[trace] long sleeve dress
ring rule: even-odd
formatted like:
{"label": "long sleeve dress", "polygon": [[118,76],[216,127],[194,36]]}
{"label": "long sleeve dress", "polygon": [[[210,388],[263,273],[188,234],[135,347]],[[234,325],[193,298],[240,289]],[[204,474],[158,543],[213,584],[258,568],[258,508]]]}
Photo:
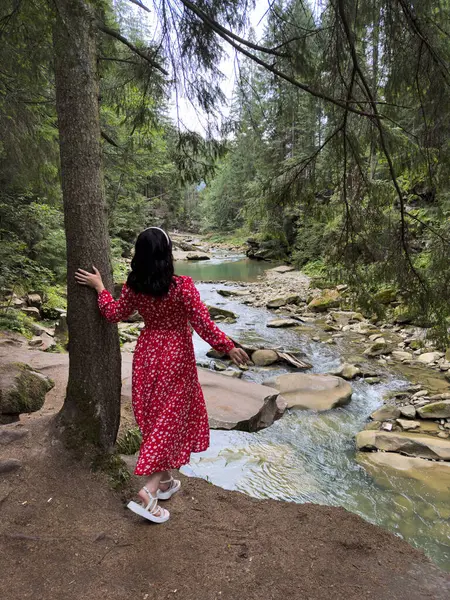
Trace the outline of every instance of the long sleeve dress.
{"label": "long sleeve dress", "polygon": [[228,353],[235,345],[211,320],[207,307],[201,301],[199,293],[190,277],[177,276],[167,296],[160,298],[135,292],[125,284],[120,297],[116,302],[106,289],[99,294],[98,301],[101,313],[109,322],[118,322],[128,317],[137,309],[145,323],[137,342],[133,360],[132,383],[132,403],[135,417],[143,438],[135,471],[136,475],[148,475],[170,469],[176,469],[189,462],[191,453],[205,451],[209,445],[209,430],[207,413],[203,393],[199,383],[190,324],[200,336],[219,352]]}

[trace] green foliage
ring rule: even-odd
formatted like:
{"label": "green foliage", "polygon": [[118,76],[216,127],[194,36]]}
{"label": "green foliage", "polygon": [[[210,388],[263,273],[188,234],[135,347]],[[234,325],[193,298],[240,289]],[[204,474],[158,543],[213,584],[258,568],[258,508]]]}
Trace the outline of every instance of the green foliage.
{"label": "green foliage", "polygon": [[2,309],[0,312],[0,331],[5,330],[21,334],[30,340],[33,336],[33,321],[23,313],[17,310],[11,309]]}
{"label": "green foliage", "polygon": [[138,428],[134,427],[125,431],[125,432],[117,441],[116,446],[117,450],[120,454],[129,455],[133,455],[139,451],[140,446],[142,442],[142,436]]}

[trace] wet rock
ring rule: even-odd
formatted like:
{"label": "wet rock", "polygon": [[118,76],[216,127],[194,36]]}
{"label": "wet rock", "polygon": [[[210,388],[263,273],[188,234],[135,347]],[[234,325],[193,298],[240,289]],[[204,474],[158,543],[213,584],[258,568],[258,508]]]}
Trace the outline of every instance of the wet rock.
{"label": "wet rock", "polygon": [[360,368],[352,364],[344,363],[337,371],[332,373],[332,375],[338,376],[343,378],[347,380],[352,380],[361,375],[362,373]]}
{"label": "wet rock", "polygon": [[338,377],[329,375],[313,374],[288,374],[282,375],[264,383],[268,385],[278,390],[287,403],[289,408],[308,409],[319,411],[329,410],[349,403],[352,395],[352,389],[349,383]]}
{"label": "wet rock", "polygon": [[368,377],[364,379],[365,382],[370,385],[375,385],[381,383],[381,378],[379,377]]}
{"label": "wet rock", "polygon": [[391,474],[417,480],[424,484],[427,488],[440,495],[444,500],[448,499],[448,491],[450,488],[450,464],[441,462],[435,462],[419,458],[408,457],[392,452],[377,452],[373,453],[363,452],[358,452],[356,458],[358,463],[362,465],[380,484],[389,487],[393,486],[389,477]]}
{"label": "wet rock", "polygon": [[251,355],[251,359],[253,363],[257,366],[269,366],[279,361],[278,353],[273,350],[257,350]]}
{"label": "wet rock", "polygon": [[33,370],[33,369],[24,363],[5,363],[0,366],[0,414],[5,415],[18,415],[24,413],[34,412],[41,409],[44,403],[46,393],[54,386],[53,382],[43,374]]}
{"label": "wet rock", "polygon": [[441,440],[432,436],[421,434],[402,432],[362,431],[356,435],[356,442],[358,450],[372,450],[376,449],[388,452],[397,452],[405,455],[429,459],[434,459],[450,461],[450,440]]}
{"label": "wet rock", "polygon": [[312,299],[308,304],[308,309],[314,312],[325,312],[333,308],[339,307],[341,301],[341,297],[338,291],[329,289],[324,291],[322,295]]}
{"label": "wet rock", "polygon": [[295,327],[299,325],[299,321],[298,321],[294,319],[277,319],[272,321],[267,324],[267,327],[272,328],[284,328]]}
{"label": "wet rock", "polygon": [[371,419],[381,421],[385,421],[399,418],[401,414],[400,410],[398,407],[391,405],[385,405],[375,411],[370,415]]}
{"label": "wet rock", "polygon": [[2,474],[14,472],[21,468],[22,464],[19,460],[15,459],[0,459],[0,473]]}
{"label": "wet rock", "polygon": [[220,290],[217,290],[218,294],[219,294],[224,297],[244,297],[249,295],[249,292],[248,292],[244,290],[222,289],[218,289]]}
{"label": "wet rock", "polygon": [[441,400],[443,401],[433,402],[426,405],[417,409],[419,416],[424,419],[441,419],[450,418],[450,400]]}
{"label": "wet rock", "polygon": [[290,296],[286,296],[273,299],[269,301],[265,306],[269,309],[275,309],[283,307],[287,305],[298,304],[301,300],[298,295],[292,295]]}
{"label": "wet rock", "polygon": [[208,306],[208,310],[211,318],[215,320],[221,317],[223,318],[232,319],[234,323],[237,320],[238,316],[234,313],[231,311],[221,308],[213,306]]}
{"label": "wet rock", "polygon": [[186,257],[188,261],[201,261],[210,260],[210,256],[208,254],[201,252],[189,252]]}

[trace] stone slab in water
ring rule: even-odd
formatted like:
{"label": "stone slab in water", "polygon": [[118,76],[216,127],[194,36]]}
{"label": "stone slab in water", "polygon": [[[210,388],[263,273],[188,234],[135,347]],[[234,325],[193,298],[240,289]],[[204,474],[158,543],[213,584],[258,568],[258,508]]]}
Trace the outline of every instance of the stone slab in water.
{"label": "stone slab in water", "polygon": [[356,444],[359,450],[371,450],[376,449],[388,452],[397,452],[409,456],[427,459],[434,459],[450,461],[450,440],[438,438],[430,435],[401,432],[369,431],[365,430],[357,434],[356,439]]}
{"label": "stone slab in water", "polygon": [[316,374],[300,374],[294,373],[279,376],[272,380],[267,381],[266,384],[278,390],[287,403],[289,408],[308,409],[319,411],[326,411],[349,403],[352,395],[352,388],[350,384],[341,378],[336,376]]}
{"label": "stone slab in water", "polygon": [[267,427],[282,416],[286,408],[286,403],[277,390],[261,385],[224,376],[207,370],[199,369],[199,378],[205,398],[209,417],[210,427],[214,429],[235,429],[245,431],[257,431]]}
{"label": "stone slab in water", "polygon": [[384,486],[392,487],[389,477],[392,474],[403,477],[417,480],[435,493],[447,497],[450,489],[450,463],[432,461],[421,458],[404,456],[393,452],[359,452],[356,457],[358,462],[374,477],[377,482]]}
{"label": "stone slab in water", "polygon": [[[280,418],[286,409],[286,403],[277,391],[261,385],[237,379],[204,369],[198,369],[199,378],[204,394],[210,422],[210,427],[214,429],[235,429],[245,431],[256,431],[269,426],[276,420]],[[131,387],[132,355],[122,354],[122,397],[131,401]]]}

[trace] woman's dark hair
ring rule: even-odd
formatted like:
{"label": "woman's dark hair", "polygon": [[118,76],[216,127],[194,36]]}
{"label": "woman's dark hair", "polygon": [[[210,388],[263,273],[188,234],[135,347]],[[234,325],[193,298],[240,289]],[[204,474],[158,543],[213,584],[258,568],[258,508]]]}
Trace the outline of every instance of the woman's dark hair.
{"label": "woman's dark hair", "polygon": [[170,238],[166,237],[165,233],[157,228],[150,228],[145,230],[138,236],[135,247],[135,253],[131,263],[131,271],[127,280],[127,284],[133,291],[159,297],[166,295],[169,291],[170,287],[174,281],[174,271],[172,249],[172,244]]}

